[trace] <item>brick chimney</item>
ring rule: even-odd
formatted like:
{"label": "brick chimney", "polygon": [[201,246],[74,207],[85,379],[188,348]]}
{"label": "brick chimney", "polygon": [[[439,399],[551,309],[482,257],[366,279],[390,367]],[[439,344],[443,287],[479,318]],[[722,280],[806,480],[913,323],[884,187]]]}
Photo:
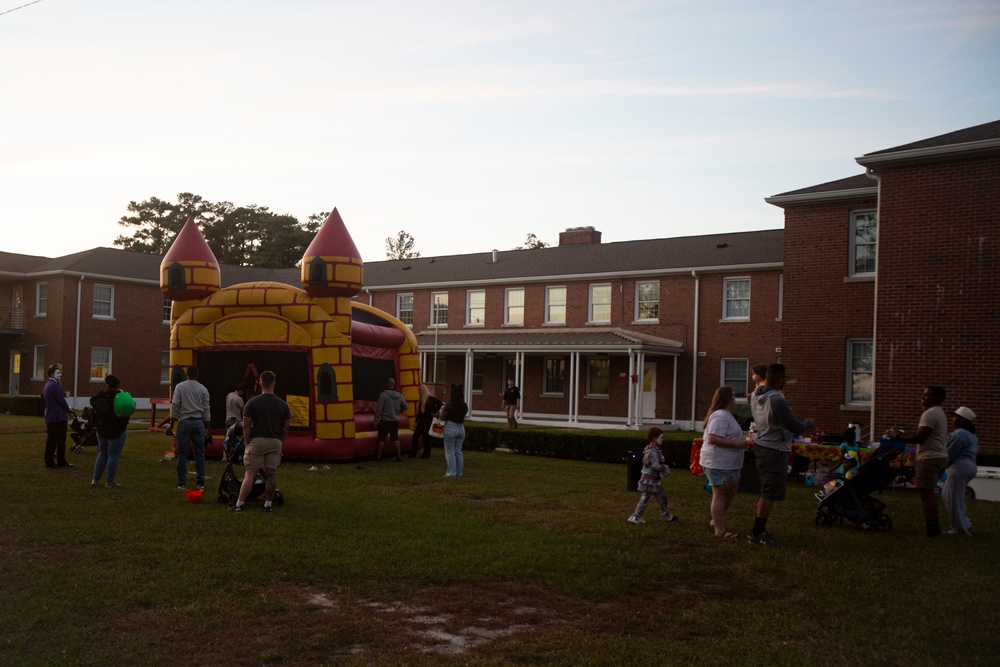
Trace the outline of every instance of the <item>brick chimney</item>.
{"label": "brick chimney", "polygon": [[582,244],[601,244],[601,232],[597,230],[592,226],[581,227],[569,228],[559,234],[559,246],[575,245]]}

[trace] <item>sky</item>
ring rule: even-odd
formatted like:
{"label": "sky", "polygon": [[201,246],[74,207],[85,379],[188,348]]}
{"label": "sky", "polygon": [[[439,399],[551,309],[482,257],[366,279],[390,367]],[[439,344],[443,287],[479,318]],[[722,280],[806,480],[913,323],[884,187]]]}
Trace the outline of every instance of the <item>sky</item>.
{"label": "sky", "polygon": [[863,1],[741,0],[452,0],[209,0],[160,2],[57,0],[0,0],[0,251],[55,257],[114,243],[129,203],[190,192],[214,202],[261,206],[301,219],[337,207],[365,261],[386,259],[386,238],[406,231],[423,257],[513,249],[532,234],[552,246],[568,227],[594,226],[606,242],[781,228],[783,211],[764,202],[768,196],[862,173],[854,157],[1000,119],[1000,0],[905,0]]}

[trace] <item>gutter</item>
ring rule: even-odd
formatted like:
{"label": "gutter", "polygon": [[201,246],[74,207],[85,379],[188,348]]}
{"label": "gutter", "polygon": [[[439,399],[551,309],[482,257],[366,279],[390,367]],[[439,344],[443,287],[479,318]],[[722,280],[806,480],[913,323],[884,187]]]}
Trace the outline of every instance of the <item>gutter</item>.
{"label": "gutter", "polygon": [[691,430],[694,430],[696,421],[696,397],[698,370],[698,348],[699,318],[700,286],[700,278],[693,269],[690,273],[695,280],[694,295],[694,319],[692,349],[692,374],[691,397]]}
{"label": "gutter", "polygon": [[859,188],[831,191],[772,196],[764,199],[766,203],[781,207],[784,205],[828,203],[874,197],[878,195],[878,186],[869,188]]}
{"label": "gutter", "polygon": [[1000,139],[990,139],[942,146],[920,148],[861,156],[855,159],[860,165],[870,168],[874,166],[887,164],[895,162],[924,162],[942,158],[958,157],[973,153],[981,152],[985,154],[1000,152]]}
{"label": "gutter", "polygon": [[[872,376],[871,399],[869,422],[869,437],[874,441],[876,431],[875,426],[876,389],[877,355],[878,292],[879,274],[878,266],[880,254],[879,240],[881,235],[878,231],[878,222],[881,218],[881,196],[879,196],[876,212],[876,262],[875,281],[873,289],[872,351]],[[881,181],[879,175],[872,169],[868,169],[866,175],[877,182],[879,191],[881,188]]]}

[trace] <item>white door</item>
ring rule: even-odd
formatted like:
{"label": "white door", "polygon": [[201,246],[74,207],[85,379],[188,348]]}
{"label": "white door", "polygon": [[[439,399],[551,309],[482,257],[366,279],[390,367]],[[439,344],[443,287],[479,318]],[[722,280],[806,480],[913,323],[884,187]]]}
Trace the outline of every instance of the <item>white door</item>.
{"label": "white door", "polygon": [[656,386],[656,363],[644,362],[642,381],[642,420],[649,420],[655,419],[656,394],[655,390]]}

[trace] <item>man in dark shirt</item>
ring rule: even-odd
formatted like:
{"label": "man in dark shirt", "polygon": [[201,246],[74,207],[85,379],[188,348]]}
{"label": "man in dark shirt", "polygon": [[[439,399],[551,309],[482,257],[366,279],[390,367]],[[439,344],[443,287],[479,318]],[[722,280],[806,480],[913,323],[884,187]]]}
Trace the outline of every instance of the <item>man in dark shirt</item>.
{"label": "man in dark shirt", "polygon": [[262,393],[246,403],[243,414],[243,429],[245,436],[245,452],[244,456],[245,472],[237,501],[230,511],[239,512],[244,511],[244,505],[253,487],[259,470],[263,469],[266,481],[264,511],[271,513],[276,490],[276,470],[280,464],[282,444],[289,431],[291,412],[286,402],[274,394],[276,375],[271,371],[264,371],[260,376],[261,389]]}
{"label": "man in dark shirt", "polygon": [[513,379],[507,379],[507,387],[503,395],[502,408],[506,413],[508,428],[515,430],[518,426],[516,415],[516,411],[519,405],[520,395],[519,388],[515,386]]}

